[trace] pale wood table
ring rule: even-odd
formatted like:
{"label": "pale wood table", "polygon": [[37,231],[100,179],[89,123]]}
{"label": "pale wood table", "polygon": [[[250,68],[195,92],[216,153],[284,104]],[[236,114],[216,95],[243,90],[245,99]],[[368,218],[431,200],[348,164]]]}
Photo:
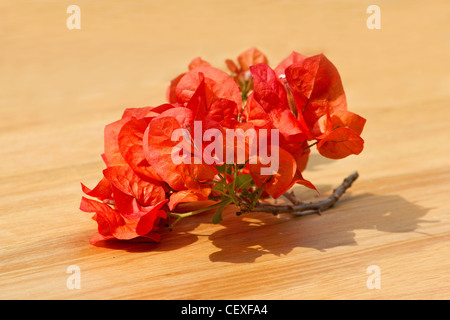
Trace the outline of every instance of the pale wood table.
{"label": "pale wood table", "polygon": [[[81,30],[68,30],[66,24],[68,3],[49,1],[30,2],[8,0],[0,4],[0,299],[450,299],[450,120],[449,1],[376,1],[381,9],[381,30],[369,30],[366,25],[368,1],[195,1],[114,1],[75,1],[81,9]],[[87,242],[97,227],[90,214],[78,211],[81,196],[80,181],[92,188],[101,176],[104,126],[120,117],[124,108],[160,104],[164,102],[165,89],[171,78],[184,71],[192,58],[199,56],[224,69],[224,61],[255,45],[265,52],[273,66],[294,50],[310,56],[322,52],[338,67],[342,77],[350,109],[368,119],[363,135],[366,145],[362,155],[338,161],[327,161],[314,154],[304,175],[317,184],[324,197],[348,174],[357,169],[361,176],[336,207],[319,216],[296,218],[286,215],[275,217],[261,212],[238,218],[231,209],[225,212],[223,224],[211,225],[209,216],[200,216],[181,222],[174,232],[164,234],[161,244],[115,244],[105,247],[92,246]],[[369,289],[367,268],[372,265],[379,266],[381,289]],[[79,266],[81,289],[67,288],[68,267]],[[296,186],[295,193],[304,200],[314,199],[314,194]]]}

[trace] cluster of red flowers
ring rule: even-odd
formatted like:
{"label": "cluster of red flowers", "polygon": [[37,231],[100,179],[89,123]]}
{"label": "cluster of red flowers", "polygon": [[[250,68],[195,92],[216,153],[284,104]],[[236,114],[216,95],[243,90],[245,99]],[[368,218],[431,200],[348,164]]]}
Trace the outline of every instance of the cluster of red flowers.
{"label": "cluster of red flowers", "polygon": [[[220,222],[222,208],[233,203],[242,209],[251,211],[260,198],[270,196],[276,199],[297,183],[314,189],[313,184],[303,178],[302,173],[306,167],[311,146],[315,145],[322,156],[337,159],[362,152],[364,141],[360,136],[365,123],[365,119],[347,110],[346,98],[338,71],[334,65],[322,54],[310,57],[294,52],[285,59],[274,69],[269,66],[266,56],[255,47],[240,54],[236,61],[225,60],[230,73],[218,69],[198,57],[190,63],[187,71],[172,80],[167,91],[167,103],[154,107],[132,108],[126,109],[121,119],[106,126],[103,159],[106,165],[101,182],[92,190],[82,185],[83,193],[92,198],[82,197],[80,210],[95,213],[93,218],[98,224],[98,231],[91,239],[91,243],[113,238],[125,240],[140,237],[148,238],[154,241],[160,241],[159,228],[172,220],[177,223],[181,218],[213,208],[217,209],[212,222]],[[178,129],[186,129],[195,136],[195,130],[205,131],[212,128],[224,133],[229,129],[246,131],[250,129],[260,132],[275,129],[279,131],[279,166],[277,171],[269,175],[261,174],[262,163],[236,162],[232,163],[226,162],[209,164],[205,162],[175,163],[172,157],[174,148],[180,143],[173,140],[173,133]],[[188,213],[179,213],[177,209],[181,203],[195,202],[204,200],[217,200],[214,206]],[[187,148],[192,158],[207,147],[205,143],[191,140]],[[202,123],[200,129],[194,125],[195,120]]]}

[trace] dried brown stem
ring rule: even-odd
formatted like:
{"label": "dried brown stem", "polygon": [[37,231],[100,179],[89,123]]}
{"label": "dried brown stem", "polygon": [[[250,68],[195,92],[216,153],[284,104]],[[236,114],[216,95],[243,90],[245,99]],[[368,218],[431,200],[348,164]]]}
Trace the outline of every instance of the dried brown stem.
{"label": "dried brown stem", "polygon": [[264,203],[259,203],[253,208],[252,212],[264,212],[271,213],[275,215],[282,213],[289,213],[300,216],[312,214],[319,214],[323,211],[328,209],[334,206],[334,205],[359,176],[357,172],[353,172],[353,173],[343,180],[342,184],[338,186],[328,198],[324,200],[312,203],[302,203],[290,205],[276,205]]}
{"label": "dried brown stem", "polygon": [[298,200],[295,195],[293,191],[289,192],[285,192],[283,195],[284,197],[290,201],[293,205],[297,205],[301,204],[301,201]]}

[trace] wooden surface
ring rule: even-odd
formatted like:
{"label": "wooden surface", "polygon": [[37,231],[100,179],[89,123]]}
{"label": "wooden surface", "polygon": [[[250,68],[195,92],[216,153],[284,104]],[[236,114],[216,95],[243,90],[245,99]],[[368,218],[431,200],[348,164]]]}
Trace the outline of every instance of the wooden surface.
{"label": "wooden surface", "polygon": [[[24,1],[2,0],[0,8],[0,299],[450,299],[450,148],[449,5],[447,0],[427,1],[196,1],[74,1],[81,9],[81,30],[67,30],[67,1]],[[120,117],[124,108],[162,104],[169,80],[184,71],[192,58],[200,56],[222,69],[225,61],[253,45],[265,52],[273,67],[293,50],[310,56],[322,52],[337,66],[342,78],[350,109],[366,118],[365,149],[360,156],[332,162],[312,154],[305,176],[317,185],[324,197],[350,172],[358,170],[360,177],[338,205],[321,216],[294,218],[288,215],[277,217],[259,213],[238,217],[229,208],[221,225],[211,225],[209,216],[199,216],[179,223],[174,233],[165,233],[160,245],[120,243],[97,247],[87,243],[97,227],[91,216],[78,210],[81,196],[80,181],[92,188],[101,177],[104,126]],[[381,30],[368,30],[366,7],[375,3],[381,7]],[[67,268],[72,265],[80,267],[81,289],[67,288]],[[367,268],[372,265],[380,267],[381,288],[369,290]],[[314,199],[314,194],[297,186],[294,191],[304,200]]]}

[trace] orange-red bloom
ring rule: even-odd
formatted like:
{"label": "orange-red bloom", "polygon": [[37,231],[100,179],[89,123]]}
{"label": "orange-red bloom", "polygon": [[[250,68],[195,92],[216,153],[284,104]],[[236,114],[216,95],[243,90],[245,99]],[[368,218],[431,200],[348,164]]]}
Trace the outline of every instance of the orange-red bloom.
{"label": "orange-red bloom", "polygon": [[362,151],[364,142],[360,136],[366,120],[358,115],[348,111],[346,98],[339,73],[336,68],[324,55],[320,54],[312,57],[306,57],[297,61],[285,69],[285,83],[295,103],[296,113],[300,123],[309,140],[318,140],[318,152],[326,157],[337,159],[343,158],[351,154],[358,154]]}
{"label": "orange-red bloom", "polygon": [[[187,71],[172,80],[167,90],[167,103],[155,107],[127,108],[119,120],[105,126],[103,157],[106,167],[99,183],[92,190],[82,184],[82,190],[87,197],[82,197],[80,210],[94,213],[93,219],[98,223],[98,231],[91,239],[91,243],[111,239],[127,240],[140,237],[155,241],[160,241],[159,229],[162,222],[176,216],[178,204],[220,198],[213,221],[220,221],[223,205],[234,203],[239,206],[244,202],[248,205],[256,203],[261,196],[279,197],[297,183],[315,190],[314,185],[303,177],[312,145],[316,145],[319,153],[327,158],[338,159],[362,152],[364,142],[361,136],[366,120],[360,116],[347,110],[347,102],[339,74],[335,66],[322,54],[310,57],[293,52],[273,69],[268,64],[267,57],[254,47],[238,55],[237,62],[225,60],[231,74],[215,68],[201,58],[192,59]],[[211,148],[208,130],[214,130],[219,149]],[[269,155],[277,155],[277,166],[266,163]],[[173,156],[182,153],[185,161],[177,162]],[[235,130],[232,142],[227,139],[229,130]],[[255,145],[258,150],[256,158],[250,152]],[[243,146],[235,144],[235,140],[245,141]],[[227,155],[230,147],[233,157]],[[245,149],[243,160],[240,152]],[[219,160],[219,153],[226,157]]]}
{"label": "orange-red bloom", "polygon": [[150,107],[125,110],[122,119],[105,127],[105,151],[102,156],[107,167],[103,172],[103,177],[96,187],[92,190],[82,185],[83,192],[90,197],[96,198],[100,201],[93,200],[83,197],[80,208],[83,211],[96,213],[92,218],[98,222],[98,233],[92,237],[91,243],[112,238],[123,239],[130,239],[140,236],[155,240],[159,240],[159,235],[155,232],[158,228],[159,220],[167,217],[165,211],[159,209],[166,203],[165,194],[167,187],[152,167],[148,164],[143,156],[142,137],[148,121],[168,107],[166,106],[155,108]]}

